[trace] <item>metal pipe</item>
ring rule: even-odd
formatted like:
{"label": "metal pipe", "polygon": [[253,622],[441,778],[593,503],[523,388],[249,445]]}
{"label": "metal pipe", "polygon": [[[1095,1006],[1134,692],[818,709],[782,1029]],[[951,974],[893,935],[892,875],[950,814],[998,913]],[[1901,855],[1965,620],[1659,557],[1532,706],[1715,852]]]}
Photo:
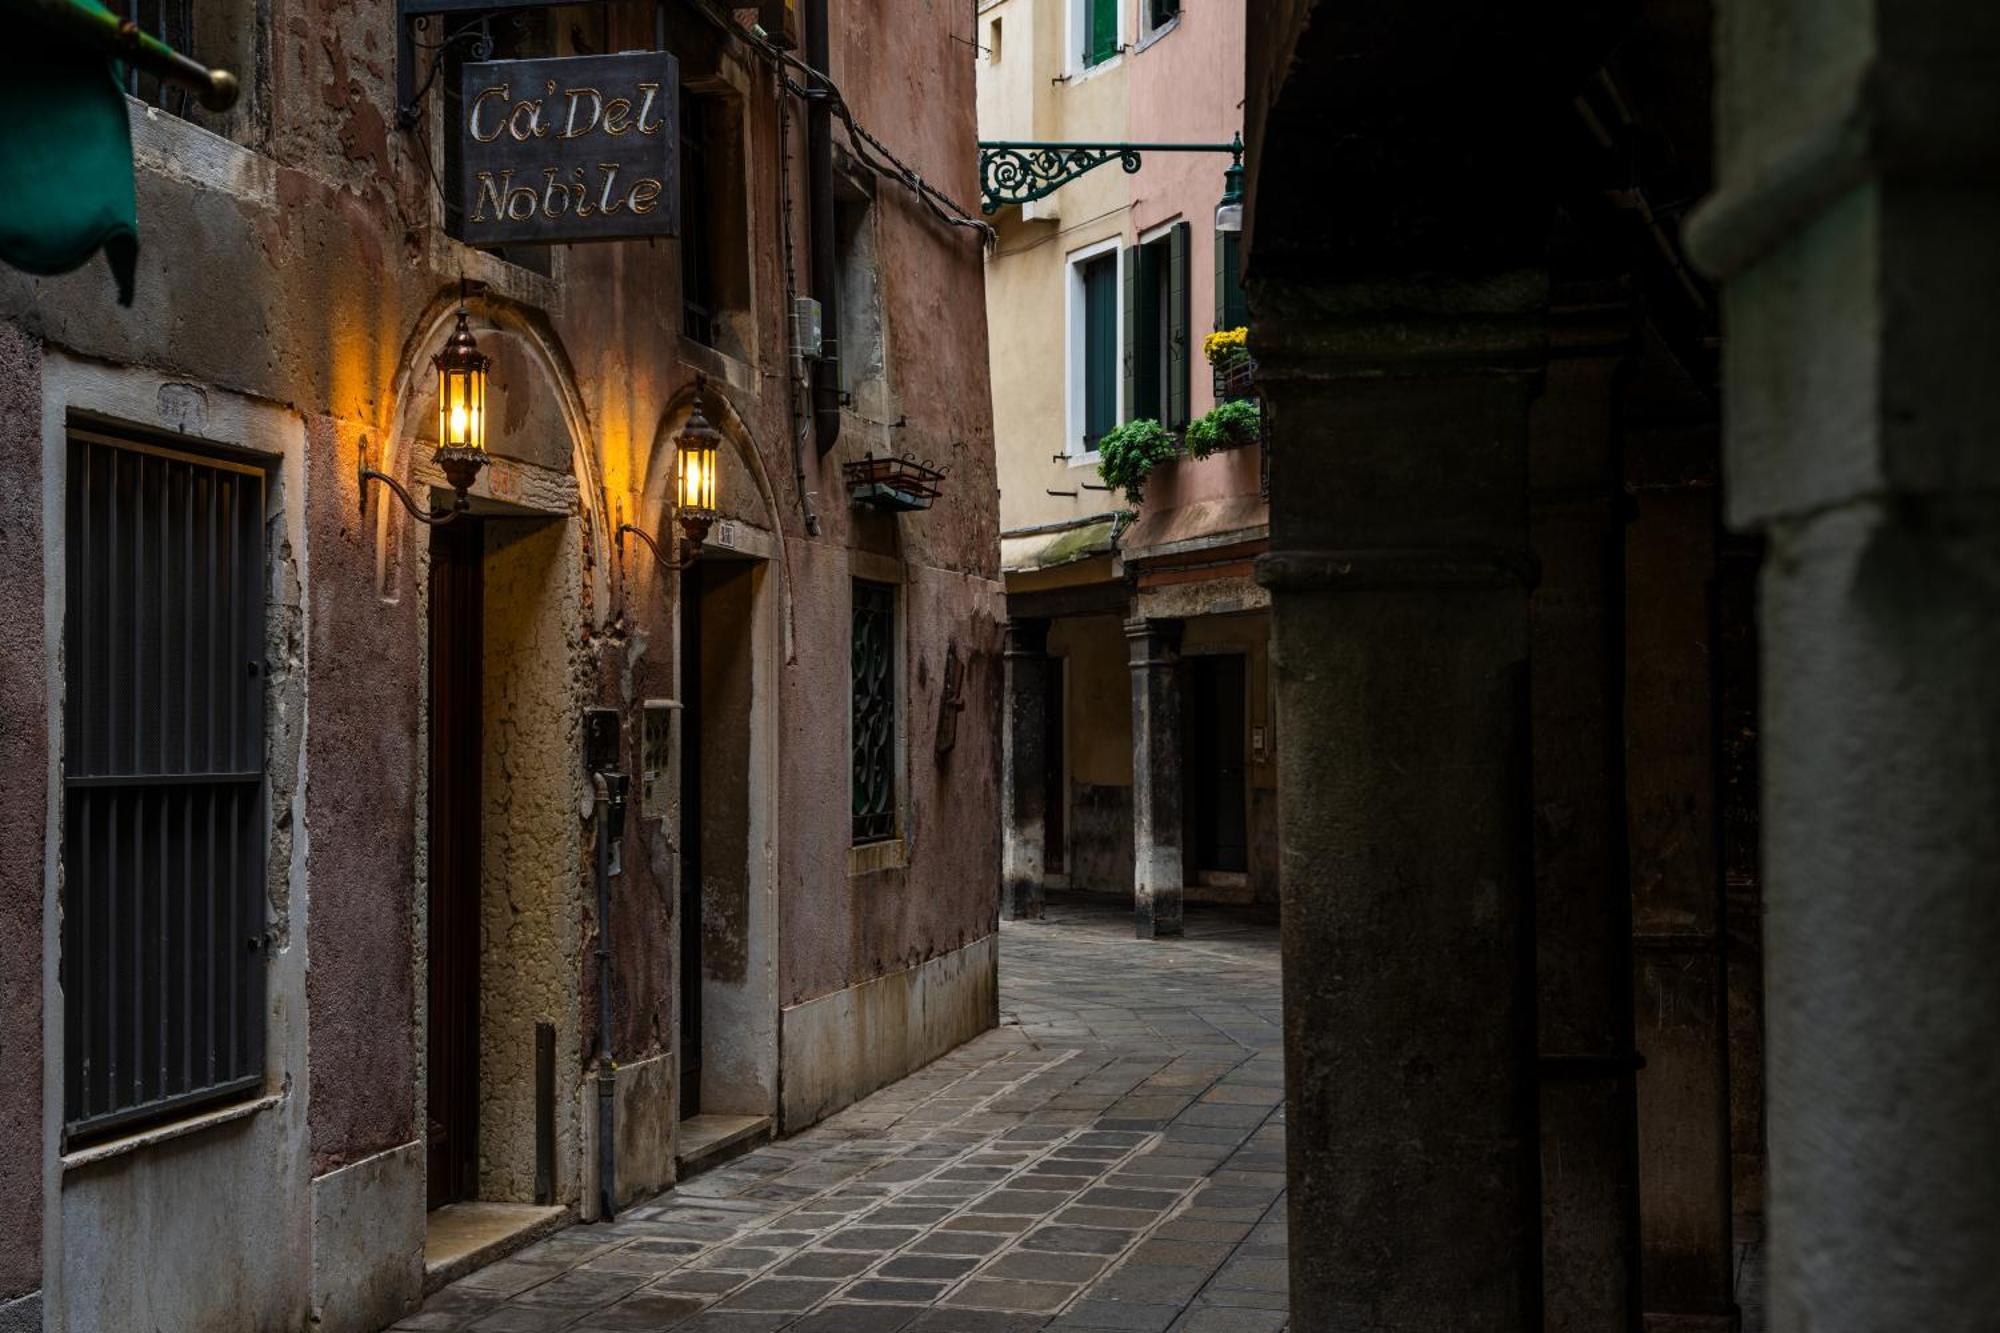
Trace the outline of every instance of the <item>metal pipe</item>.
{"label": "metal pipe", "polygon": [[234,106],[240,94],[239,82],[231,71],[208,68],[140,29],[135,23],[104,10],[85,7],[70,0],[29,0],[36,15],[45,24],[100,51],[107,57],[123,60],[147,74],[191,91],[206,110],[220,113]]}
{"label": "metal pipe", "polygon": [[823,456],[832,449],[840,434],[839,335],[840,322],[832,167],[831,106],[834,95],[824,75],[830,66],[828,0],[806,0],[805,37],[807,64],[814,72],[807,81],[808,201],[812,290],[821,308],[822,350],[813,367],[812,406],[817,451]]}
{"label": "metal pipe", "polygon": [[598,1144],[599,1221],[608,1222],[615,1218],[615,1066],[612,1055],[612,957],[610,925],[613,840],[622,833],[622,812],[627,775],[614,772],[600,772],[593,775],[596,800],[596,887],[598,927],[596,954],[598,969],[597,1132]]}

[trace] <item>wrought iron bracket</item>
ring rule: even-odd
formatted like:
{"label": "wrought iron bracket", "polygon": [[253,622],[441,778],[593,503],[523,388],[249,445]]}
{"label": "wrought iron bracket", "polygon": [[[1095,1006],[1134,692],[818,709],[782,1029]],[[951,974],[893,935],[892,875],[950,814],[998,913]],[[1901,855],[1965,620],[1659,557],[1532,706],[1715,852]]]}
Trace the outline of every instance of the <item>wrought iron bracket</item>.
{"label": "wrought iron bracket", "polygon": [[357,486],[361,516],[367,519],[369,482],[380,482],[390,491],[417,522],[430,526],[438,526],[453,520],[469,511],[469,489],[485,461],[481,450],[438,449],[436,457],[454,491],[454,501],[449,508],[423,507],[406,488],[389,475],[369,466],[366,440],[360,449],[357,468]]}
{"label": "wrought iron bracket", "polygon": [[1241,165],[1243,145],[1240,133],[1229,143],[1150,143],[1026,141],[980,141],[981,211],[990,215],[1006,204],[1023,204],[1046,197],[1065,184],[1109,162],[1116,161],[1128,175],[1140,170],[1145,152],[1231,153],[1233,165]]}
{"label": "wrought iron bracket", "polygon": [[622,522],[615,528],[622,549],[622,539],[628,533],[638,538],[661,565],[675,572],[683,572],[694,564],[700,557],[703,544],[712,522],[704,518],[682,516],[679,521],[683,534],[679,540],[676,556],[672,558],[662,551],[659,544],[653,536],[634,524]]}

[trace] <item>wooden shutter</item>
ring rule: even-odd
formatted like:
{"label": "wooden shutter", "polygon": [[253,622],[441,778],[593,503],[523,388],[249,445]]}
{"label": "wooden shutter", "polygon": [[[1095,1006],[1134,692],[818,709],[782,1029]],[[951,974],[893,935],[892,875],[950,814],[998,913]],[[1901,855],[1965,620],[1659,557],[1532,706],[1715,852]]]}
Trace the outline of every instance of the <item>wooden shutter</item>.
{"label": "wooden shutter", "polygon": [[1083,267],[1085,311],[1084,387],[1085,391],[1085,450],[1095,450],[1098,439],[1118,423],[1118,392],[1120,371],[1117,360],[1118,313],[1117,256],[1108,254],[1087,262]]}
{"label": "wooden shutter", "polygon": [[1215,329],[1228,330],[1248,325],[1247,303],[1241,283],[1238,255],[1240,237],[1238,233],[1217,232],[1215,248],[1216,264],[1215,288]]}
{"label": "wooden shutter", "polygon": [[1089,7],[1085,59],[1086,66],[1096,65],[1112,58],[1118,52],[1118,14],[1119,0],[1088,0]]}
{"label": "wooden shutter", "polygon": [[1166,274],[1167,305],[1164,321],[1166,372],[1164,424],[1171,429],[1183,429],[1190,421],[1190,252],[1191,226],[1182,220],[1169,229],[1166,246]]}

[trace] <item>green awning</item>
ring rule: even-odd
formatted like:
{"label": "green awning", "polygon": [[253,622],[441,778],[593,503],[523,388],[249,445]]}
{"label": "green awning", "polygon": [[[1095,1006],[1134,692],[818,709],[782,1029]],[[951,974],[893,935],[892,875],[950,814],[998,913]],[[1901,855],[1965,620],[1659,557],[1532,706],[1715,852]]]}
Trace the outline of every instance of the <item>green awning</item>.
{"label": "green awning", "polygon": [[10,7],[32,20],[9,33],[9,53],[0,62],[0,179],[8,182],[9,206],[0,212],[0,262],[39,276],[73,271],[102,248],[113,271],[121,304],[131,304],[138,243],[132,150],[120,69],[126,64],[190,91],[211,111],[227,110],[238,97],[238,82],[228,71],[208,69],[119,17],[98,0],[9,0]]}
{"label": "green awning", "polygon": [[[0,211],[0,261],[35,275],[72,272],[102,248],[111,266],[121,304],[131,304],[138,242],[131,142],[125,102],[113,61],[103,50],[72,32],[43,21],[20,25],[11,34],[0,89],[0,178],[10,183],[8,208]],[[96,0],[66,0],[67,4],[116,24],[116,16]]]}

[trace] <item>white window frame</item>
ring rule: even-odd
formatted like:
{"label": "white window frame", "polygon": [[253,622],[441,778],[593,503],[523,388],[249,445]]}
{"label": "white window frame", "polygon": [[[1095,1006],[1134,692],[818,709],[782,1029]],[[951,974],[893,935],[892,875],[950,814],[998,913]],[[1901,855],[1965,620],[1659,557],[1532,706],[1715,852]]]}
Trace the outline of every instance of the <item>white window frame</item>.
{"label": "white window frame", "polygon": [[[1182,14],[1180,10],[1164,23],[1154,27],[1150,22],[1150,0],[1136,0],[1135,28],[1138,35],[1136,49],[1143,50],[1160,38],[1173,31],[1180,25]],[[1183,6],[1187,0],[1182,0]]]}
{"label": "white window frame", "polygon": [[1067,0],[1065,30],[1067,34],[1067,51],[1060,65],[1067,81],[1074,82],[1089,78],[1118,64],[1128,49],[1124,21],[1128,5],[1126,0],[1121,0],[1116,7],[1118,28],[1115,50],[1108,58],[1094,65],[1085,63],[1085,53],[1088,41],[1088,25],[1091,0]]}
{"label": "white window frame", "polygon": [[1084,287],[1081,269],[1084,263],[1110,252],[1115,256],[1115,349],[1116,419],[1122,423],[1126,415],[1124,363],[1125,335],[1122,302],[1125,278],[1125,259],[1122,235],[1114,235],[1071,252],[1066,257],[1065,385],[1066,401],[1066,432],[1063,450],[1071,467],[1093,466],[1099,461],[1099,451],[1083,449],[1085,426],[1085,366],[1086,344]]}

